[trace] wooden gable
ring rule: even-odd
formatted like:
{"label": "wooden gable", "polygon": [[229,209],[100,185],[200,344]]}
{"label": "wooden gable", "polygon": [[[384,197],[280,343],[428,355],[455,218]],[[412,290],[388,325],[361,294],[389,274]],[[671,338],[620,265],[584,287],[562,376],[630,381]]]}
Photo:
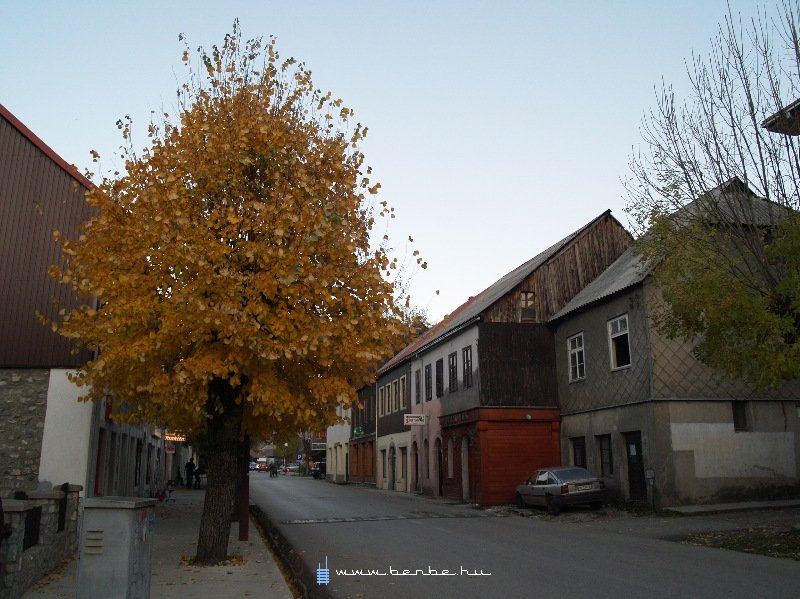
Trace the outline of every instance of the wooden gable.
{"label": "wooden gable", "polygon": [[563,248],[533,271],[519,284],[503,297],[486,309],[482,316],[483,322],[522,322],[545,323],[581,290],[614,262],[632,244],[632,237],[609,212],[594,222]]}

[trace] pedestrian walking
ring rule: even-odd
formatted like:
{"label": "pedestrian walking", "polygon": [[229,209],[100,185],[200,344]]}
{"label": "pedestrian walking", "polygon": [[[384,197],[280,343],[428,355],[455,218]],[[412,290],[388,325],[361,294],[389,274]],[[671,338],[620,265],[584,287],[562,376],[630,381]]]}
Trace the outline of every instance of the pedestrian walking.
{"label": "pedestrian walking", "polygon": [[193,458],[190,458],[188,462],[187,462],[185,466],[186,478],[186,487],[191,489],[194,481],[195,465]]}

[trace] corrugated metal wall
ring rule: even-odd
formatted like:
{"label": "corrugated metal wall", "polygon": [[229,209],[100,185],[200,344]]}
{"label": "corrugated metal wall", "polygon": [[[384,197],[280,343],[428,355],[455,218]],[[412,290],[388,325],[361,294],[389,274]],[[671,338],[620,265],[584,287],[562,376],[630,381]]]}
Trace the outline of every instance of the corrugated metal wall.
{"label": "corrugated metal wall", "polygon": [[79,223],[89,218],[89,208],[84,201],[85,188],[4,116],[0,114],[0,368],[17,367],[75,367],[86,360],[86,355],[71,355],[69,343],[36,320],[36,310],[52,318],[58,313],[53,304],[54,298],[63,306],[72,306],[76,303],[67,287],[57,283],[47,275],[50,266],[61,262],[60,247],[51,237],[54,228],[71,238],[75,238]]}

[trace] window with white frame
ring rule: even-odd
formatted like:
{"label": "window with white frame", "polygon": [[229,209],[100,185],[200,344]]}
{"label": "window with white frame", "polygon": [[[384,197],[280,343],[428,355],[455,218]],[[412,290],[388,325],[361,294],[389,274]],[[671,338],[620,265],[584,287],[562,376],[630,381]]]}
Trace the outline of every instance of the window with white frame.
{"label": "window with white frame", "polygon": [[399,380],[395,379],[392,383],[392,390],[394,411],[399,411],[400,407],[400,399]]}
{"label": "window with white frame", "polygon": [[402,376],[399,380],[399,394],[400,410],[407,408],[406,387],[406,377]]}
{"label": "window with white frame", "polygon": [[394,411],[393,402],[392,386],[391,383],[385,386],[386,391],[387,411],[388,413],[392,413]]}
{"label": "window with white frame", "polygon": [[379,387],[378,392],[378,406],[379,416],[384,416],[386,412],[385,399],[385,387]]}
{"label": "window with white frame", "polygon": [[583,333],[580,333],[567,339],[569,363],[569,381],[572,382],[585,379],[585,361],[584,348]]}
{"label": "window with white frame", "polygon": [[631,365],[631,357],[628,327],[628,318],[626,314],[612,320],[608,322],[610,361],[611,369],[620,369]]}

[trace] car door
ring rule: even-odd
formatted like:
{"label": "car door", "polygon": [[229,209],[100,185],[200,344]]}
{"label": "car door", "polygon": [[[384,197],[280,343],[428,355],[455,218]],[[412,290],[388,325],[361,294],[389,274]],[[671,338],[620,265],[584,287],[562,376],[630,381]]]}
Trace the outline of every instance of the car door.
{"label": "car door", "polygon": [[539,472],[535,473],[521,485],[518,487],[518,491],[523,500],[524,504],[531,505],[533,502],[532,494],[533,492],[533,486],[536,478]]}
{"label": "car door", "polygon": [[534,476],[534,481],[530,488],[531,488],[530,502],[533,505],[546,506],[546,497],[548,486],[552,478],[549,472],[545,470],[540,470]]}

